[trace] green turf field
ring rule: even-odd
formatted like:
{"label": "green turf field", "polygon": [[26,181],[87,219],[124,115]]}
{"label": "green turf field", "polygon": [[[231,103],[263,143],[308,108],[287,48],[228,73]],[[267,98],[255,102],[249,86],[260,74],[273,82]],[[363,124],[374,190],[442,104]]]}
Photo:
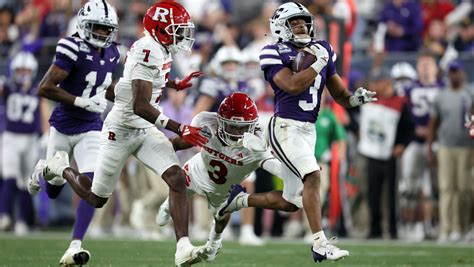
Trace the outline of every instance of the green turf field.
{"label": "green turf field", "polygon": [[[394,266],[406,267],[415,266],[474,266],[474,247],[472,243],[446,246],[439,246],[434,243],[411,244],[389,241],[367,242],[363,240],[342,240],[337,244],[351,252],[350,256],[338,262],[325,262],[316,265],[333,267],[342,266],[381,266],[385,267]],[[175,243],[170,241],[163,242],[139,241],[119,239],[115,240],[87,240],[84,245],[93,254],[88,266],[128,266],[173,266]],[[253,266],[257,267],[264,266],[274,267],[279,266],[299,267],[304,266],[315,266],[312,260],[309,246],[300,244],[277,241],[269,241],[268,245],[261,247],[244,247],[235,242],[225,242],[220,254],[214,262],[195,265],[196,266]],[[67,241],[68,235],[64,234],[40,233],[27,238],[18,238],[11,235],[0,234],[0,267],[9,266],[58,266],[58,262],[69,242]]]}

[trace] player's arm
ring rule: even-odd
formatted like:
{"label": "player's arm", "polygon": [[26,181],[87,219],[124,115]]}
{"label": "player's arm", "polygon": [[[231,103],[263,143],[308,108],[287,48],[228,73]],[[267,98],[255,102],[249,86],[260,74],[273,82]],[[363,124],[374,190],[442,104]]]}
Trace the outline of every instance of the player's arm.
{"label": "player's arm", "polygon": [[194,146],[190,144],[180,137],[179,136],[175,136],[169,139],[173,146],[173,149],[176,151],[189,149],[190,148]]}
{"label": "player's arm", "polygon": [[48,70],[45,75],[40,82],[38,91],[38,95],[45,98],[64,104],[69,105],[73,105],[86,110],[90,112],[102,113],[106,107],[106,102],[99,98],[104,96],[100,95],[94,98],[85,98],[73,95],[59,87],[57,85],[61,83],[70,73],[53,64]]}
{"label": "player's arm", "polygon": [[346,108],[348,108],[352,107],[349,100],[352,95],[344,86],[340,77],[338,74],[335,74],[330,77],[329,78],[326,83],[327,88],[333,99],[340,105]]}
{"label": "player's arm", "polygon": [[200,133],[200,128],[194,127],[187,125],[183,125],[167,117],[151,105],[150,102],[152,94],[152,82],[139,79],[132,80],[133,104],[133,110],[135,114],[155,125],[159,128],[164,128],[177,134],[191,144],[198,146],[204,146],[207,142],[209,140]]}
{"label": "player's arm", "polygon": [[42,79],[39,84],[38,95],[45,98],[64,104],[70,105],[74,105],[74,103],[76,96],[71,94],[56,85],[61,83],[65,79],[66,79],[69,74],[68,72],[64,70],[53,64],[50,67]]}
{"label": "player's arm", "polygon": [[109,101],[114,102],[115,97],[114,90],[115,86],[117,83],[117,82],[115,79],[110,86],[106,89],[105,98]]}
{"label": "player's arm", "polygon": [[278,72],[277,72],[273,78],[273,81],[283,90],[288,93],[293,95],[297,95],[303,92],[309,88],[314,82],[317,76],[328,63],[329,57],[329,53],[326,48],[320,44],[316,44],[304,49],[316,57],[316,61],[308,68],[302,71],[297,73],[293,73],[293,71],[288,68],[283,68]]}
{"label": "player's arm", "polygon": [[150,103],[151,99],[153,86],[152,82],[139,79],[132,80],[133,102],[133,110],[135,114],[146,120],[151,123],[155,124],[159,128],[164,128],[178,134],[180,133],[179,131],[180,123],[177,122],[168,118],[157,109],[153,107]]}
{"label": "player's arm", "polygon": [[309,68],[297,73],[293,73],[291,69],[285,67],[275,74],[273,80],[278,87],[284,91],[292,95],[298,95],[306,90],[313,84],[316,77],[318,73],[311,68]]}

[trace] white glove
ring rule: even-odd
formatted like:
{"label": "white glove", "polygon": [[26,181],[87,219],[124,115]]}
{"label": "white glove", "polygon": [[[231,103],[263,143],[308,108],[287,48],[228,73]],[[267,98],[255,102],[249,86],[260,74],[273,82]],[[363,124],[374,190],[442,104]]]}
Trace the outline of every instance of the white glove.
{"label": "white glove", "polygon": [[90,112],[100,113],[104,112],[107,106],[107,102],[103,94],[99,94],[91,98],[88,98],[76,97],[74,103],[75,106],[82,108]]}
{"label": "white glove", "polygon": [[312,45],[308,48],[305,48],[304,50],[315,55],[317,60],[310,66],[319,74],[321,71],[327,64],[329,60],[329,54],[326,48],[324,47],[320,44],[315,44],[317,45]]}
{"label": "white glove", "polygon": [[373,97],[377,94],[362,87],[359,87],[355,92],[349,99],[350,105],[353,107],[359,106],[366,103],[377,101],[378,99]]}
{"label": "white glove", "polygon": [[267,144],[264,140],[257,136],[253,134],[246,132],[243,136],[242,140],[243,144],[243,148],[244,147],[253,152],[265,152],[268,148]]}

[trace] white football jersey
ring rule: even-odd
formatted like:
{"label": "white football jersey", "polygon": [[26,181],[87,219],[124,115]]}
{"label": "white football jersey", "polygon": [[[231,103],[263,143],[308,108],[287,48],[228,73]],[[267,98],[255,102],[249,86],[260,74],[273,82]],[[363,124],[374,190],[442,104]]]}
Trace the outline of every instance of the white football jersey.
{"label": "white football jersey", "polygon": [[203,128],[212,134],[207,144],[202,148],[200,152],[187,162],[184,167],[192,183],[197,184],[200,190],[207,192],[211,192],[220,195],[227,195],[230,185],[241,183],[248,175],[259,167],[262,160],[273,157],[270,152],[262,153],[251,152],[247,148],[241,147],[230,147],[223,144],[217,135],[218,124],[217,113],[213,112],[201,112],[194,117],[191,125]]}
{"label": "white football jersey", "polygon": [[163,46],[147,35],[135,42],[127,53],[123,75],[115,87],[115,102],[113,107],[106,120],[112,121],[119,124],[135,128],[146,128],[155,126],[153,124],[134,114],[133,109],[133,103],[132,80],[138,79],[153,82],[153,87],[152,96],[150,102],[155,108],[159,109],[159,102],[169,77],[172,61],[171,53]]}

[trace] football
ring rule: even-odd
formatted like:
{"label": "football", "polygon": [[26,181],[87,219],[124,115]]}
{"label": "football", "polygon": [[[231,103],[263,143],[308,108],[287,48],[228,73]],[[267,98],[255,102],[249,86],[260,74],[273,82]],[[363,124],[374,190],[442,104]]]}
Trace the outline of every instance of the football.
{"label": "football", "polygon": [[306,51],[303,50],[298,53],[293,61],[292,66],[292,71],[296,73],[306,69],[312,65],[316,60],[316,56]]}

